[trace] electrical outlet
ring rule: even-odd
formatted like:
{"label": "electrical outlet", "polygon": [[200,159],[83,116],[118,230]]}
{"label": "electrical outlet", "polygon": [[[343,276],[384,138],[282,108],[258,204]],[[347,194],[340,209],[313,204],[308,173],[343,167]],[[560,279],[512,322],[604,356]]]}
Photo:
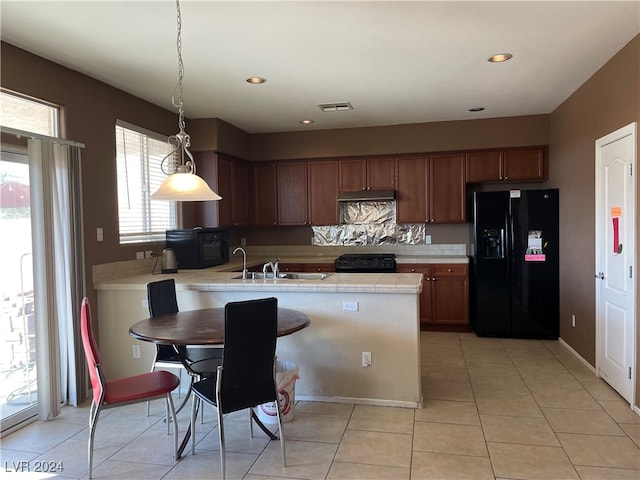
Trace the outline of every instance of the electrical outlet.
{"label": "electrical outlet", "polygon": [[151,250],[147,250],[149,251],[145,251],[145,258],[150,258],[154,256],[153,251]]}
{"label": "electrical outlet", "polygon": [[572,314],[572,327],[576,327],[576,318],[575,314]]}
{"label": "electrical outlet", "polygon": [[372,359],[371,352],[362,352],[362,367],[367,367],[371,366],[372,362]]}
{"label": "electrical outlet", "polygon": [[350,302],[347,301],[343,302],[343,311],[358,311],[358,306],[359,308],[358,302]]}
{"label": "electrical outlet", "polygon": [[144,259],[144,251],[139,251],[137,252],[136,253],[136,259]]}
{"label": "electrical outlet", "polygon": [[241,246],[246,246],[246,239],[245,237],[241,237],[241,243],[240,241]]}
{"label": "electrical outlet", "polygon": [[102,242],[104,239],[104,235],[103,229],[102,227],[98,227],[96,230],[96,239],[98,242]]}
{"label": "electrical outlet", "polygon": [[431,236],[432,235],[425,235],[425,244],[430,244],[432,243]]}
{"label": "electrical outlet", "polygon": [[140,349],[140,345],[136,344],[134,344],[133,347],[133,358],[140,358],[141,354]]}
{"label": "electrical outlet", "polygon": [[146,298],[142,300],[142,308],[146,310],[148,310],[148,298],[147,300]]}

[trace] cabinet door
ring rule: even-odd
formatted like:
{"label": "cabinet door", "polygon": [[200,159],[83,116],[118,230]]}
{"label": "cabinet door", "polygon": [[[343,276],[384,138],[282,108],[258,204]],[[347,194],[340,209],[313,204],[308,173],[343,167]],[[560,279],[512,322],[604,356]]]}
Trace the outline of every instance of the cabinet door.
{"label": "cabinet door", "polygon": [[427,197],[426,193],[427,181],[427,160],[426,155],[418,155],[414,156],[398,157],[397,162],[397,179],[396,218],[397,223],[423,223],[428,221],[427,208]]}
{"label": "cabinet door", "polygon": [[228,226],[233,224],[233,218],[232,214],[233,204],[232,158],[217,154],[217,186],[218,190],[217,193],[223,198],[218,201],[218,214],[219,226]]}
{"label": "cabinet door", "polygon": [[532,149],[504,150],[504,179],[509,181],[530,180],[542,180],[546,179],[545,158],[546,148],[536,148]]}
{"label": "cabinet door", "polygon": [[304,272],[335,272],[335,265],[330,263],[308,263],[304,265]]}
{"label": "cabinet door", "polygon": [[233,188],[232,193],[232,223],[235,225],[249,225],[249,164],[244,161],[234,159],[232,163]]}
{"label": "cabinet door", "polygon": [[396,273],[423,273],[423,289],[419,299],[420,309],[420,318],[421,328],[426,325],[432,323],[432,280],[431,282],[432,273],[431,266],[427,264],[398,264],[396,267]]}
{"label": "cabinet door", "polygon": [[278,198],[278,225],[304,225],[308,224],[308,200],[307,177],[307,162],[285,162],[277,164]]}
{"label": "cabinet door", "polygon": [[197,172],[222,199],[218,201],[212,201],[194,202],[194,222],[196,226],[211,227],[227,226],[232,224],[232,207],[233,199],[232,174],[231,159],[217,154],[211,151],[205,151],[201,152],[194,152],[194,158],[198,168]]}
{"label": "cabinet door", "polygon": [[340,191],[360,191],[366,189],[367,182],[366,165],[366,159],[363,158],[359,159],[353,159],[339,160],[339,173]]}
{"label": "cabinet door", "polygon": [[373,157],[367,159],[367,179],[366,183],[368,188],[374,190],[387,190],[396,189],[396,181],[395,174],[396,168],[395,164],[396,162],[395,157],[389,156],[383,157]]}
{"label": "cabinet door", "polygon": [[469,325],[468,300],[468,266],[465,264],[438,264],[433,266],[432,277],[433,323],[437,324],[456,325]]}
{"label": "cabinet door", "polygon": [[254,200],[254,225],[273,225],[277,224],[277,184],[276,165],[272,162],[255,162],[253,166]]}
{"label": "cabinet door", "polygon": [[337,161],[312,161],[307,164],[308,170],[309,212],[309,220],[312,225],[334,225],[338,224],[338,187],[339,165]]}
{"label": "cabinet door", "polygon": [[464,223],[466,219],[464,168],[464,153],[452,154],[431,155],[429,161],[429,221],[433,223]]}
{"label": "cabinet door", "polygon": [[485,182],[496,182],[502,180],[503,176],[502,165],[502,151],[479,151],[477,152],[470,152],[466,153],[466,182],[470,183]]}

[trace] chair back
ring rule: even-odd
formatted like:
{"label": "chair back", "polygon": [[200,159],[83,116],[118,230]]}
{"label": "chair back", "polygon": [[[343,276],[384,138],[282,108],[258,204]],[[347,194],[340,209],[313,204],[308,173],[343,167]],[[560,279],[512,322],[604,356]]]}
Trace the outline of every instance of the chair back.
{"label": "chair back", "polygon": [[150,317],[154,317],[166,314],[176,313],[179,311],[177,301],[175,285],[174,279],[160,280],[162,281],[151,282],[147,284],[147,293],[148,305]]}
{"label": "chair back", "polygon": [[81,309],[81,335],[86,358],[88,364],[90,377],[93,391],[94,403],[100,405],[104,386],[99,372],[100,364],[100,353],[93,332],[91,321],[90,305],[88,299],[85,297],[82,302]]}
{"label": "chair back", "polygon": [[277,298],[266,298],[262,299],[227,303],[225,307],[225,326],[223,367],[220,391],[220,398],[223,414],[277,400],[277,393],[274,375],[274,368],[277,334]]}
{"label": "chair back", "polygon": [[[174,279],[160,280],[162,281],[151,282],[147,284],[147,299],[150,318],[166,314],[176,313],[179,311],[177,301],[175,285]],[[171,345],[165,345],[157,344],[157,354],[158,358],[170,358],[176,355],[174,349]]]}

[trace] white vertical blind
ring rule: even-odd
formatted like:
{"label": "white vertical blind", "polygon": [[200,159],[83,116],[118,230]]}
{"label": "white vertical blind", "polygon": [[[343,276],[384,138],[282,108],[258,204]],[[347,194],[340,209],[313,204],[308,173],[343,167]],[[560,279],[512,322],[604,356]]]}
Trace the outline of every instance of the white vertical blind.
{"label": "white vertical blind", "polygon": [[116,122],[116,145],[119,229],[120,243],[129,243],[149,241],[161,241],[165,239],[165,230],[178,227],[178,209],[177,202],[161,201],[150,201],[149,196],[155,192],[167,175],[161,171],[161,162],[172,150],[165,137],[153,132],[120,121]]}

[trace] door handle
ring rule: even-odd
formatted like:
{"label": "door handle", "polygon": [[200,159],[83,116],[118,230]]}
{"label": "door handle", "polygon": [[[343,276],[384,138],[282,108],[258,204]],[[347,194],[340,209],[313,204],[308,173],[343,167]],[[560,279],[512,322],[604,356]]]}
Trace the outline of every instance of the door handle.
{"label": "door handle", "polygon": [[602,280],[606,277],[605,276],[603,272],[599,272],[599,273],[595,275],[595,278],[598,278]]}

